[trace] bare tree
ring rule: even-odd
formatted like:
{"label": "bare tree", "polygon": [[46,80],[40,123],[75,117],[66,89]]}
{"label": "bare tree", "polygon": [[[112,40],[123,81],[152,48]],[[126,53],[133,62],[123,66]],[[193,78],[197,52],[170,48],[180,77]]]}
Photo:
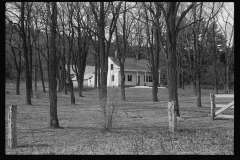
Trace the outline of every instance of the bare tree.
{"label": "bare tree", "polygon": [[94,88],[96,88],[100,86],[100,52],[99,54],[100,50],[99,52],[100,48],[100,44],[98,39],[97,41],[97,37],[95,34],[94,38],[95,36],[94,42],[93,39],[91,39],[93,44],[94,53],[95,67],[95,74],[94,78],[95,76],[94,83]]}
{"label": "bare tree", "polygon": [[33,94],[32,79],[32,75],[33,71],[32,68],[33,64],[32,66],[33,56],[33,52],[32,41],[33,43],[31,31],[32,30],[31,25],[32,15],[31,17],[32,13],[32,10],[33,2],[29,3],[27,1],[26,6],[27,13],[26,17],[27,15],[26,24],[26,28],[27,34],[26,34],[28,49],[29,53],[30,73],[30,88],[31,96],[33,99]]}
{"label": "bare tree", "polygon": [[[220,47],[223,49],[223,53],[225,53],[224,58],[225,61],[224,66],[225,72],[225,76],[223,79],[226,93],[230,93],[230,85],[229,81],[230,75],[230,65],[233,61],[233,49],[230,48],[231,44],[234,40],[233,36],[234,34],[234,21],[233,16],[228,10],[225,6],[226,5],[223,5],[223,9],[221,12],[221,17],[224,22],[224,26],[223,26],[217,21],[225,37],[226,38],[230,37],[229,38],[228,42],[224,42],[224,45]],[[226,18],[224,18],[224,12],[228,13]],[[233,23],[233,24],[230,23],[232,19]]]}
{"label": "bare tree", "polygon": [[[149,5],[148,5],[145,3],[143,3],[144,5],[146,20],[146,27],[147,43],[147,47],[149,43],[150,49],[150,62],[153,85],[152,90],[153,97],[153,101],[157,102],[158,100],[157,96],[158,90],[158,85],[159,81],[158,76],[159,63],[160,45],[160,28],[161,30],[160,23],[161,11],[158,7],[156,3],[149,3]],[[150,30],[150,25],[149,21],[151,21],[151,28]],[[147,11],[147,10],[149,11],[149,16]]]}
{"label": "bare tree", "polygon": [[[78,1],[76,5],[75,5],[77,12],[77,19],[76,17],[77,26],[74,25],[77,31],[77,48],[75,58],[73,58],[74,64],[73,70],[75,71],[77,78],[78,81],[79,97],[83,97],[82,93],[83,87],[83,83],[85,70],[86,66],[87,56],[89,48],[89,45],[91,37],[90,31],[80,29],[82,28],[91,27],[88,25],[90,22],[90,15],[88,15],[85,11],[85,13],[81,14],[81,9],[83,9],[83,8]],[[84,14],[86,15],[84,16],[83,14]]]}
{"label": "bare tree", "polygon": [[[128,8],[133,8],[129,4],[127,8],[127,3],[128,2],[124,2],[124,6],[122,10],[123,13],[122,20],[119,19],[118,21],[120,25],[118,28],[116,25],[115,32],[116,40],[117,54],[113,58],[118,62],[120,66],[121,82],[121,94],[122,98],[120,98],[124,101],[126,100],[125,91],[125,80],[124,69],[126,57],[129,56],[129,44],[130,37],[136,24],[134,18],[135,17],[130,16],[130,14],[128,12],[129,9]],[[123,35],[119,34],[121,31],[119,30],[122,30],[122,34]]]}
{"label": "bare tree", "polygon": [[[108,59],[110,48],[112,36],[115,29],[117,20],[118,18],[120,9],[122,2],[118,2],[116,6],[114,6],[113,2],[109,2],[108,5],[107,9],[105,11],[104,2],[100,2],[100,9],[98,9],[96,5],[94,3],[90,2],[91,8],[95,18],[98,28],[98,36],[100,43],[100,56],[101,70],[100,72],[101,76],[101,81],[99,97],[100,106],[103,110],[104,115],[105,123],[104,127],[106,131],[109,131],[109,125],[110,125],[107,120],[106,110],[107,104],[107,83],[108,63]],[[109,18],[110,22],[109,30],[108,35],[108,39],[106,38],[105,31],[106,24],[105,21],[109,19],[105,19],[106,13],[110,11],[109,10],[110,8],[112,12],[111,14],[112,18]],[[97,10],[99,10],[99,14],[98,16]],[[105,45],[106,43],[106,47],[105,49]]]}
{"label": "bare tree", "polygon": [[21,55],[22,51],[21,39],[20,35],[17,30],[18,25],[13,25],[11,21],[7,24],[6,31],[6,42],[5,40],[6,45],[10,47],[11,52],[9,54],[13,61],[14,61],[14,65],[17,72],[16,83],[16,95],[20,95],[19,86],[20,88],[20,79],[22,64],[22,59]]}
{"label": "bare tree", "polygon": [[66,50],[65,37],[66,39],[65,32],[65,11],[63,7],[63,4],[61,7],[61,16],[59,13],[60,21],[61,19],[62,29],[62,48],[63,46],[62,52],[63,52],[61,57],[62,65],[61,75],[62,79],[61,77],[62,81],[60,82],[62,82],[61,86],[62,90],[64,87],[64,92],[66,96],[67,94],[67,85],[66,78],[67,80],[66,66],[65,68],[66,62]]}
{"label": "bare tree", "polygon": [[24,16],[25,17],[24,13],[25,9],[25,3],[23,2],[21,2],[21,33],[22,33],[21,35],[23,43],[24,54],[25,64],[25,69],[26,75],[25,73],[26,83],[26,103],[27,105],[31,105],[31,86],[30,86],[31,84],[29,67],[28,54],[28,49],[25,30],[25,26],[24,22],[25,20]]}
{"label": "bare tree", "polygon": [[[213,6],[211,11],[211,15],[208,19],[206,26],[200,25],[204,22],[199,21],[195,23],[194,22],[193,31],[193,52],[195,56],[194,62],[195,64],[196,85],[197,107],[202,107],[201,100],[201,73],[203,57],[205,55],[207,47],[207,42],[205,37],[208,27],[210,20],[215,18],[214,17],[217,15],[223,4],[223,2],[220,7],[219,6],[214,14],[215,8],[215,4],[213,1]],[[203,6],[203,2],[201,2],[200,5],[200,10],[198,15],[197,15],[196,8],[196,3],[193,11],[193,20],[196,21],[197,21],[197,16],[199,20],[204,19],[202,18]],[[217,77],[215,73],[215,87],[216,93],[218,92],[217,89]],[[215,67],[216,57],[216,50],[214,50],[214,61]],[[216,38],[214,38],[213,42],[215,47],[215,39]],[[215,37],[215,32],[213,33],[214,37]],[[203,49],[204,47],[202,46],[205,46],[205,49]]]}
{"label": "bare tree", "polygon": [[176,67],[176,42],[178,33],[180,29],[180,25],[183,19],[190,10],[194,5],[194,4],[189,5],[187,9],[182,12],[180,17],[178,21],[176,21],[176,17],[180,3],[181,2],[170,2],[166,4],[166,8],[164,8],[163,4],[159,2],[158,5],[160,8],[164,16],[167,28],[167,50],[166,48],[168,67],[168,84],[169,98],[168,107],[169,125],[169,129],[173,132],[175,131],[177,123],[176,114],[177,108],[176,108],[177,94],[177,88]]}
{"label": "bare tree", "polygon": [[73,3],[72,1],[70,5],[67,1],[68,14],[70,15],[68,15],[69,25],[69,33],[67,39],[68,37],[69,45],[69,52],[67,58],[68,56],[67,61],[67,74],[68,82],[70,90],[71,102],[71,104],[75,104],[75,98],[74,94],[73,85],[70,72],[70,64],[73,52],[74,35],[74,31],[72,19],[74,9],[73,11]]}
{"label": "bare tree", "polygon": [[50,34],[51,32],[50,46],[49,67],[50,71],[49,78],[49,92],[50,110],[50,127],[57,128],[59,128],[59,123],[57,115],[57,90],[56,71],[56,48],[56,38],[57,34],[56,30],[57,26],[57,2],[51,2],[51,11],[50,9],[50,5],[48,4],[47,3],[48,14],[50,17]]}

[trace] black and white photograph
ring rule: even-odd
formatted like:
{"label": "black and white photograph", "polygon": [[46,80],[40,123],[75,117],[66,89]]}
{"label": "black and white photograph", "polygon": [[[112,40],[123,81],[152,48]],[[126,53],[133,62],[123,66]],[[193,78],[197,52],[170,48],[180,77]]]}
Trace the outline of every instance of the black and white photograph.
{"label": "black and white photograph", "polygon": [[5,155],[234,155],[234,2],[160,2],[103,1],[99,2],[5,2]]}

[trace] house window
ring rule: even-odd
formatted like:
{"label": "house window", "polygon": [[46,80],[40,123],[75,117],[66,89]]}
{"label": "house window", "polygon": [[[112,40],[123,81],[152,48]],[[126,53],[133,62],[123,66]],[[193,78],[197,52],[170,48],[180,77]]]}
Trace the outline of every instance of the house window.
{"label": "house window", "polygon": [[114,75],[112,75],[112,81],[114,81]]}
{"label": "house window", "polygon": [[145,75],[144,77],[144,83],[145,81]]}
{"label": "house window", "polygon": [[[146,76],[146,82],[152,82],[152,76]],[[144,77],[144,83],[145,81],[145,75]]]}
{"label": "house window", "polygon": [[113,70],[113,64],[111,64],[111,70]]}
{"label": "house window", "polygon": [[132,80],[132,75],[128,75],[128,81],[131,82]]}
{"label": "house window", "polygon": [[149,82],[152,82],[152,76],[149,76]]}

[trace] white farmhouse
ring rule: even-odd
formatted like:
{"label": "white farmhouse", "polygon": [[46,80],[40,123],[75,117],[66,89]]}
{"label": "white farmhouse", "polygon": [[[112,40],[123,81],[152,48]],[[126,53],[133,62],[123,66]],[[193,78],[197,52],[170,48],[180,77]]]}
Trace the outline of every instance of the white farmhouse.
{"label": "white farmhouse", "polygon": [[[125,86],[152,86],[152,78],[150,70],[149,72],[148,63],[146,59],[144,59],[139,60],[136,58],[126,58],[125,63],[124,69],[125,81]],[[108,57],[108,65],[107,86],[110,87],[116,87],[121,86],[121,79],[120,66],[118,62],[112,57]],[[88,71],[84,76],[84,87],[94,87],[95,80],[94,67],[95,66],[86,66],[86,72],[88,69]],[[74,76],[74,71],[71,70],[71,74],[74,88],[78,86],[77,82],[75,74]]]}
{"label": "white farmhouse", "polygon": [[[152,86],[152,79],[151,72],[149,72],[148,65],[148,63],[146,59],[137,60],[137,58],[126,58],[125,63],[124,69],[125,81],[125,86],[138,86],[136,85],[145,86]],[[108,60],[108,66],[107,85],[109,87],[114,87],[112,86],[118,87],[116,86],[121,86],[121,79],[120,66],[118,62],[113,57],[109,57]],[[94,73],[91,79],[90,86],[94,86],[94,80],[95,78]]]}

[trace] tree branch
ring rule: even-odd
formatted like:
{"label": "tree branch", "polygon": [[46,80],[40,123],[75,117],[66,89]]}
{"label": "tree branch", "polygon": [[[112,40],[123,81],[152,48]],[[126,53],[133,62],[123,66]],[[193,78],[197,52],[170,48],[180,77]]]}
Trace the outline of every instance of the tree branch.
{"label": "tree branch", "polygon": [[92,10],[93,13],[98,26],[100,25],[99,22],[97,14],[95,10],[95,7],[91,1],[90,3]]}
{"label": "tree branch", "polygon": [[178,30],[179,31],[195,23],[196,22],[201,21],[205,18],[201,18],[201,19],[195,21],[183,27]]}
{"label": "tree branch", "polygon": [[192,4],[189,6],[188,7],[184,12],[183,11],[179,19],[177,24],[175,32],[176,30],[176,33],[178,33],[180,25],[183,19],[189,11],[194,5],[195,4]]}

